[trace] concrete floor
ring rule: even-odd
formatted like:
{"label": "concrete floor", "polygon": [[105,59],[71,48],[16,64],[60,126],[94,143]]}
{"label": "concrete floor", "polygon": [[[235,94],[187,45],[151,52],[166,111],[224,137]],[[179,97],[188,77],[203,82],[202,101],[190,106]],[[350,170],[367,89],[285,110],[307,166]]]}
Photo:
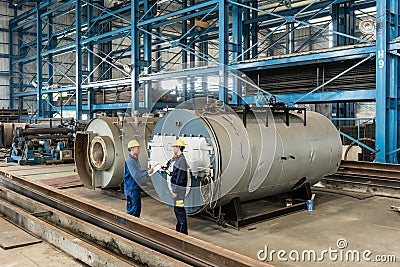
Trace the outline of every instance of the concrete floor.
{"label": "concrete floor", "polygon": [[[361,257],[361,262],[350,262],[335,260],[335,253],[329,260],[329,255],[325,255],[324,266],[398,266],[400,259],[400,248],[398,243],[400,239],[400,214],[389,210],[392,205],[400,206],[400,199],[381,197],[372,197],[361,200],[353,197],[326,192],[317,192],[314,211],[302,211],[268,221],[263,222],[237,230],[230,228],[222,228],[210,221],[199,218],[189,217],[188,222],[190,235],[206,241],[257,259],[258,252],[268,246],[268,250],[284,250],[288,253],[292,250],[297,250],[301,254],[305,250],[315,250],[318,258],[323,250],[331,248],[338,250],[337,243],[338,239],[346,239],[348,246],[341,251],[345,252],[343,259],[346,259],[346,250],[359,250]],[[143,197],[142,219],[152,221],[170,228],[174,229],[175,221],[173,210],[149,197]],[[99,190],[94,191],[81,187],[66,189],[67,191],[119,210],[125,210],[125,201],[100,194]],[[375,262],[367,263],[362,259],[362,253],[366,250],[371,250],[372,254],[367,256],[372,259],[377,255],[396,255],[396,263],[379,263]],[[290,261],[284,262],[279,260],[275,254],[270,264],[277,266],[299,266],[299,262]],[[315,266],[321,263],[307,262],[301,262],[300,266]]]}
{"label": "concrete floor", "polygon": [[[315,211],[302,211],[268,221],[262,222],[237,230],[230,228],[223,228],[210,221],[195,217],[188,217],[189,235],[257,259],[258,252],[268,246],[268,251],[275,250],[284,250],[288,253],[296,249],[301,255],[304,250],[314,250],[319,258],[323,250],[338,250],[337,243],[338,239],[345,239],[348,246],[340,251],[345,252],[357,250],[361,255],[361,262],[346,262],[344,255],[344,260],[330,260],[329,255],[325,255],[322,266],[398,266],[400,261],[400,213],[391,211],[390,206],[400,206],[400,199],[383,197],[372,197],[361,199],[330,192],[316,191]],[[172,209],[161,203],[149,197],[143,197],[142,218],[173,229],[175,228],[175,219]],[[108,207],[125,211],[125,201],[101,194],[99,190],[92,190],[81,187],[64,189],[69,192],[91,200]],[[52,166],[14,166],[9,164],[0,167],[10,173],[16,172],[30,179],[32,169],[42,168],[44,174],[55,178],[63,176],[62,172],[68,171],[74,173],[74,165],[68,166],[59,169]],[[321,266],[321,262],[311,262],[307,261],[295,262],[285,255],[287,262],[280,261],[275,253],[273,259],[270,264],[277,266]],[[371,250],[372,254],[367,256],[372,259],[379,255],[396,255],[396,263],[389,263],[365,262],[362,258],[362,253],[366,250]],[[0,254],[0,266],[16,266],[3,263],[6,258],[10,259],[9,264],[19,257],[15,254],[6,257]],[[23,260],[27,252],[30,256],[29,247],[20,248],[21,258],[15,261]],[[48,248],[43,248],[41,257],[45,257]],[[37,250],[31,255],[40,255]],[[49,175],[49,168],[53,169]],[[265,256],[262,252],[260,256]],[[42,246],[46,244],[38,244]]]}
{"label": "concrete floor", "polygon": [[[53,266],[62,267],[70,267],[87,266],[82,264],[63,252],[49,244],[44,242],[40,243],[30,245],[6,250],[0,248],[0,266],[5,267],[18,267],[22,266],[27,267],[49,267]],[[0,221],[0,223],[0,229],[2,226]]]}

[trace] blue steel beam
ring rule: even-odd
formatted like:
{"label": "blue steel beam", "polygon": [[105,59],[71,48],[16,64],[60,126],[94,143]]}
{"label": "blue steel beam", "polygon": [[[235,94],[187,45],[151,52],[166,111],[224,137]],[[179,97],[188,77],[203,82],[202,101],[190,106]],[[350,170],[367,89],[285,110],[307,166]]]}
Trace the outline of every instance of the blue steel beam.
{"label": "blue steel beam", "polygon": [[349,46],[332,49],[321,50],[309,52],[304,52],[296,54],[279,56],[274,57],[265,59],[250,60],[233,64],[229,67],[244,71],[250,71],[254,70],[274,68],[279,67],[283,67],[307,64],[320,63],[331,62],[361,58],[363,58],[375,51],[375,46],[367,45],[361,45],[357,46]]}
{"label": "blue steel beam", "polygon": [[108,32],[103,34],[96,35],[89,38],[83,39],[81,42],[81,44],[85,44],[89,42],[103,38],[105,38],[113,35],[116,34],[123,32],[127,32],[131,30],[131,26],[130,25],[128,26],[122,27]]}
{"label": "blue steel beam", "polygon": [[205,15],[211,13],[215,11],[215,8],[208,8],[185,16],[181,16],[163,21],[160,22],[155,24],[152,24],[152,28],[156,28],[161,27],[167,24],[170,24],[182,21],[190,20],[189,19]]}
{"label": "blue steel beam", "polygon": [[[33,8],[29,9],[28,11],[21,14],[17,16],[9,22],[15,25],[20,21],[22,21],[36,14],[37,10],[42,10],[46,8],[48,8],[57,3],[61,1],[53,0],[50,0],[46,1]],[[142,6],[144,1],[142,0],[140,1],[139,1],[136,3],[140,6]],[[76,1],[72,0],[67,3],[72,3]],[[48,11],[51,12],[51,9]],[[57,9],[57,8],[58,7],[54,8]]]}
{"label": "blue steel beam", "polygon": [[[367,0],[369,1],[365,1],[354,3],[353,3],[352,7],[349,8],[349,10],[356,11],[354,10],[364,9],[368,8],[373,7],[376,5],[376,0]],[[255,18],[252,18],[248,20],[244,21],[244,24],[260,23],[276,18],[274,16],[267,14],[269,15],[261,15]],[[290,16],[299,12],[303,7],[293,7],[290,9],[288,9],[275,13],[284,16]],[[332,1],[330,0],[326,0],[324,1],[320,1],[313,4],[308,10],[311,11],[315,11],[320,9],[324,7],[328,3]],[[325,15],[329,15],[329,11],[325,13],[322,13]],[[348,0],[350,1],[345,1],[348,2],[354,2],[354,0]]]}
{"label": "blue steel beam", "polygon": [[[258,9],[257,7],[253,7],[235,2],[231,0],[226,0],[230,3],[241,6],[245,8],[248,8],[255,11],[265,14],[273,16],[277,18],[283,19],[287,22],[293,22],[301,24],[303,26],[309,27],[317,29],[321,29],[326,30],[321,27],[317,25],[308,23],[308,22],[296,19],[294,16],[291,16],[287,17],[274,13],[263,10]],[[359,38],[351,35],[335,31],[329,29],[325,31],[328,32],[332,34],[338,35],[358,41],[365,43],[367,43],[372,44],[373,42],[366,39]]]}
{"label": "blue steel beam", "polygon": [[[305,104],[316,103],[346,102],[350,101],[361,102],[371,102],[375,101],[376,97],[376,89],[361,89],[359,90],[343,90],[331,92],[316,92],[307,96],[297,103]],[[277,94],[275,95],[279,101],[283,101],[287,103],[291,103],[298,99],[304,95],[303,93],[295,93],[291,94]],[[243,97],[246,103],[256,103],[257,96],[245,96]]]}
{"label": "blue steel beam", "polygon": [[150,75],[140,77],[140,81],[142,82],[149,81],[161,81],[165,79],[182,79],[186,77],[195,77],[211,75],[218,75],[219,73],[220,68],[218,67],[203,67],[205,68],[188,69],[190,70],[171,72],[166,72]]}
{"label": "blue steel beam", "polygon": [[[128,109],[132,109],[132,107],[131,103],[116,103],[114,104],[97,104],[93,105],[93,111],[104,110],[118,110],[125,111]],[[161,109],[166,107],[167,105],[170,109],[174,107],[178,104],[172,103],[170,103],[166,104],[157,102],[154,106],[154,109]],[[75,106],[65,106],[61,109],[64,110],[74,110]],[[143,110],[144,104],[144,102],[139,102],[139,107],[142,111]],[[89,106],[85,105],[82,107],[84,111],[88,111],[88,107]],[[60,107],[54,107],[53,109],[56,111],[60,111]]]}
{"label": "blue steel beam", "polygon": [[[54,13],[61,9],[73,4],[75,1],[76,0],[71,0],[69,1],[68,1],[54,8],[50,9],[49,9],[41,14],[41,17],[45,17]],[[77,7],[75,6],[74,6],[75,8]]]}
{"label": "blue steel beam", "polygon": [[301,97],[293,102],[292,104],[295,104],[299,102],[303,99],[307,97],[309,95],[324,87],[345,74],[349,72],[360,65],[372,58],[374,55],[375,54],[370,54],[368,57],[362,60],[356,64],[338,74],[329,80],[317,87],[311,91],[305,94]]}
{"label": "blue steel beam", "polygon": [[[219,0],[209,0],[211,1],[206,1],[202,3],[172,12],[169,13],[164,15],[157,16],[142,22],[137,23],[137,26],[140,27],[150,24],[154,24],[158,22],[159,22],[160,26],[167,24],[169,24],[171,18],[176,19],[173,17],[177,16],[181,16],[188,13],[195,11],[197,12],[196,10],[204,8],[218,4]],[[181,20],[185,20],[191,17],[183,17],[179,19]]]}
{"label": "blue steel beam", "polygon": [[13,64],[17,64],[22,63],[29,64],[27,63],[33,62],[37,59],[37,55],[35,54],[30,56],[19,58],[20,59],[15,59],[13,62]]}
{"label": "blue steel beam", "polygon": [[[317,0],[314,0],[291,17],[286,18],[285,22],[283,23],[290,27],[291,25],[291,29],[287,29],[286,33],[284,34],[266,47],[260,51],[254,56],[252,57],[256,58],[262,53],[269,50],[274,46],[278,44],[280,40],[281,40],[287,36],[294,36],[294,32],[297,28],[301,26],[302,24],[295,26],[295,23],[291,21],[295,19],[299,21],[299,16],[313,5],[316,1]],[[322,9],[316,11],[315,13],[303,20],[306,24],[307,23],[319,15],[320,11],[321,13],[324,8],[320,8]],[[327,7],[333,3],[338,1],[336,0],[332,0],[324,7]],[[324,31],[328,31],[328,28],[321,28],[318,30]],[[292,52],[294,52],[294,40],[292,41],[293,47]]]}
{"label": "blue steel beam", "polygon": [[37,6],[33,8],[29,9],[29,11],[23,13],[17,16],[15,16],[15,18],[10,21],[10,23],[15,25],[20,21],[24,20],[32,16],[35,16],[38,10],[41,10],[50,6],[53,4],[57,3],[59,1],[54,0],[50,0],[40,4]]}
{"label": "blue steel beam", "polygon": [[377,150],[370,147],[350,136],[340,131],[339,130],[339,134],[343,136],[351,141],[364,148],[372,152],[372,153],[376,153],[377,151]]}
{"label": "blue steel beam", "polygon": [[[279,65],[280,64],[279,59],[273,57],[272,62],[264,63],[266,62],[264,62],[260,64],[260,61],[254,62],[245,62],[240,63],[240,65],[250,63],[250,64],[255,63],[260,65],[255,68],[266,68],[275,67]],[[319,54],[312,56],[306,57],[306,55],[300,55],[300,57],[296,59],[298,60],[300,58],[305,58],[311,62],[311,61],[317,63],[323,62],[325,59],[322,57],[326,54]],[[363,57],[354,54],[345,54],[344,56],[339,58],[340,59],[331,57],[326,61],[343,60],[352,58],[356,58]],[[132,63],[134,62],[137,64],[132,64],[132,68],[134,67],[143,65],[140,61],[140,56],[142,53],[141,54],[139,50],[139,54],[137,57],[133,56],[132,57]],[[299,64],[302,62],[298,61],[293,63],[288,62],[287,63],[285,58],[281,61],[284,62],[285,66],[288,66],[292,64]],[[180,20],[187,20],[188,18],[184,16],[185,14],[181,13],[177,16],[183,16],[179,18]],[[144,53],[145,49],[149,54],[148,47],[144,46],[143,46],[139,46],[143,51]],[[231,31],[225,29],[224,31],[229,31],[223,35],[228,36],[231,34],[234,35]],[[215,35],[209,38],[221,37],[221,33],[222,32],[218,31],[218,35]],[[353,52],[357,53],[360,51],[362,51],[363,47],[359,49],[355,48]],[[152,76],[144,77],[144,79],[152,79],[148,77],[150,77],[154,78],[156,76],[150,75]],[[228,52],[229,47],[224,47],[224,51]],[[228,28],[232,28],[234,23],[231,25],[228,24]],[[362,55],[364,56],[370,52],[366,51],[363,51],[366,52]],[[88,85],[91,86],[97,86],[102,87],[97,84],[95,85]],[[186,35],[188,36],[189,37],[193,34],[191,33]],[[369,46],[373,49],[375,49],[374,46]],[[225,5],[229,6],[230,5],[225,2]],[[153,42],[152,46],[154,46],[156,42]],[[87,22],[82,22],[82,26],[83,25]],[[219,25],[218,29],[219,31],[221,27]],[[104,39],[107,38],[111,38],[109,37],[103,37]],[[105,82],[103,83],[106,87],[107,86]],[[149,25],[154,26],[154,23]],[[186,50],[189,51],[193,51],[190,49]],[[172,16],[169,14],[167,14],[167,16]],[[235,70],[236,69],[236,65],[234,65]],[[335,53],[333,52],[332,51],[331,55]],[[138,15],[142,15],[139,12]],[[138,21],[137,17],[135,21]],[[178,18],[172,18],[174,19],[178,19]],[[92,42],[97,42],[96,40]],[[193,53],[190,54],[193,56]],[[128,8],[132,9],[132,7]],[[191,14],[187,14],[185,15],[189,15]],[[178,74],[175,75],[179,76]],[[46,38],[45,35],[44,38]],[[227,44],[229,44],[228,41]],[[153,50],[153,48],[150,49]],[[112,84],[112,82],[109,83]],[[92,37],[94,36],[89,36]],[[205,40],[207,39],[202,39]],[[230,51],[233,52],[235,51]]]}

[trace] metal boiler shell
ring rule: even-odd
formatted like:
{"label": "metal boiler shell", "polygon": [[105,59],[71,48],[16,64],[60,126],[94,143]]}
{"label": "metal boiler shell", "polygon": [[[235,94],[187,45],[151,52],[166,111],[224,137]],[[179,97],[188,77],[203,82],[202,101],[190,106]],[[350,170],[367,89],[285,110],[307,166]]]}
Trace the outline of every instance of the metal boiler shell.
{"label": "metal boiler shell", "polygon": [[87,125],[86,131],[91,132],[96,136],[106,136],[110,138],[113,142],[114,150],[113,161],[110,168],[101,171],[93,170],[93,178],[95,183],[95,187],[108,188],[115,187],[119,186],[123,178],[124,172],[124,167],[125,161],[122,147],[121,134],[121,127],[119,127],[117,118],[107,117],[100,118],[94,119]]}
{"label": "metal boiler shell", "polygon": [[[117,187],[123,182],[124,174],[125,159],[128,155],[127,145],[130,140],[135,139],[145,148],[158,118],[142,118],[130,117],[124,119],[123,124],[115,117],[99,117],[90,121],[84,132],[78,132],[75,142],[75,155],[77,171],[84,185],[91,188],[99,187],[104,188],[112,188]],[[100,169],[95,167],[93,163],[93,143],[96,139],[102,138],[105,142],[97,142],[104,145],[102,155],[105,160]],[[144,150],[140,155],[139,160],[144,170],[148,164],[147,155]]]}
{"label": "metal boiler shell", "polygon": [[[242,120],[238,116],[231,114],[209,115],[207,119],[209,130],[214,132],[214,143],[219,145],[217,160],[221,162],[220,174],[221,176],[222,194],[221,203],[225,204],[235,197],[240,197],[241,201],[245,201],[287,192],[293,189],[303,177],[312,185],[318,182],[322,177],[336,172],[341,161],[341,141],[337,130],[330,120],[318,113],[312,112],[307,112],[307,126],[303,125],[303,114],[290,113],[290,125],[285,124],[284,114],[274,113],[275,127],[270,123],[268,128],[252,115],[248,116],[245,130]],[[259,118],[264,117],[260,114]]]}

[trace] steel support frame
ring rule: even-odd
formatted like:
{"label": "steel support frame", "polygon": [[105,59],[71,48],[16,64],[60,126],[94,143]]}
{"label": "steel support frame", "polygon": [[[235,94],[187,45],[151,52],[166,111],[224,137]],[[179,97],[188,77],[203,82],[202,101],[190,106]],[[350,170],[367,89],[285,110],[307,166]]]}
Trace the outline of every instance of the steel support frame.
{"label": "steel support frame", "polygon": [[[397,163],[397,154],[392,152],[399,148],[398,106],[399,88],[398,80],[399,68],[398,57],[395,53],[400,47],[394,40],[399,37],[398,1],[393,0],[375,1],[368,0],[356,2],[350,1],[317,1],[307,8],[310,13],[300,15],[293,20],[294,15],[300,13],[304,7],[284,10],[271,14],[261,10],[258,0],[219,0],[207,1],[196,4],[191,0],[177,1],[181,5],[181,9],[170,13],[157,14],[151,10],[156,2],[148,0],[134,1],[128,5],[95,17],[89,7],[91,1],[70,1],[62,4],[78,6],[87,5],[88,20],[77,19],[77,24],[72,26],[75,37],[79,37],[83,28],[90,28],[99,20],[104,20],[130,13],[130,25],[117,29],[111,29],[101,34],[93,30],[83,39],[62,47],[56,45],[40,49],[36,49],[57,32],[57,36],[64,32],[53,29],[47,35],[36,33],[33,44],[20,44],[39,51],[34,55],[19,55],[11,49],[16,43],[17,32],[29,29],[37,20],[31,16],[48,17],[57,7],[57,1],[48,0],[29,11],[17,16],[10,22],[10,59],[15,64],[10,64],[11,77],[10,82],[10,108],[14,105],[14,98],[36,96],[38,102],[42,101],[44,92],[74,91],[77,98],[75,109],[79,119],[84,109],[91,115],[94,109],[107,106],[95,104],[93,98],[94,90],[129,83],[132,89],[132,109],[147,108],[151,106],[151,84],[153,75],[166,75],[156,73],[169,62],[161,62],[162,55],[173,48],[180,48],[181,63],[187,64],[196,59],[209,63],[213,66],[219,64],[222,76],[218,98],[226,103],[240,106],[241,87],[239,79],[234,79],[235,92],[230,101],[227,89],[227,81],[226,72],[232,70],[246,71],[345,60],[366,58],[372,53],[376,53],[377,69],[377,87],[356,92],[315,92],[306,96],[299,94],[280,96],[290,101],[301,99],[300,103],[313,103],[335,101],[349,102],[365,100],[377,102],[377,150],[377,161]],[[293,35],[294,23],[302,19],[304,27],[308,25],[307,19],[329,15],[330,11],[333,15],[334,33],[341,48],[282,57],[254,60],[262,50],[258,29],[279,25],[280,20],[289,25],[287,48],[289,53],[293,51]],[[95,70],[94,53],[81,50],[87,48],[93,52],[93,45],[123,37],[127,32],[132,39],[132,44],[124,57],[131,57],[131,74],[122,82],[105,80],[95,84],[92,76],[86,84],[82,79],[83,60],[79,55],[82,51],[88,54],[88,72]],[[51,56],[77,50],[75,71],[79,74],[73,79],[76,85],[58,89],[43,90],[43,71],[40,63],[44,56],[48,62],[52,62]],[[355,47],[345,46],[361,40],[353,37],[355,26],[351,16],[357,8],[364,8],[377,5],[377,44],[369,42]],[[27,82],[20,79],[15,74],[22,71],[19,64],[33,61],[37,63],[37,87],[34,92],[28,92],[33,89]],[[217,15],[217,21],[210,27],[199,32],[192,31],[195,20],[205,17],[204,21],[210,21],[208,14]],[[174,22],[181,22],[182,33],[163,33],[162,28]],[[145,103],[139,103],[139,91],[141,84],[145,84]],[[204,73],[204,69],[195,70],[190,68],[182,70],[193,76]],[[88,105],[82,105],[82,93],[89,89]],[[187,80],[184,99],[189,98],[189,90],[193,85]],[[212,47],[218,45],[219,54],[217,58],[210,54]],[[330,3],[334,4],[329,11],[322,9]],[[334,18],[341,16],[345,19],[343,24]],[[42,114],[42,105],[38,103],[38,115]],[[157,50],[156,68],[152,63]],[[48,67],[49,74],[56,69]],[[122,107],[119,102],[114,108]],[[106,108],[113,108],[112,104]],[[241,61],[250,59],[254,61]]]}
{"label": "steel support frame", "polygon": [[400,5],[397,0],[383,0],[377,2],[377,17],[376,68],[376,80],[377,84],[376,93],[376,149],[380,151],[376,154],[376,161],[384,163],[398,163],[398,158],[397,153],[391,153],[399,148],[399,118],[399,71],[400,69],[398,56],[390,53],[389,43],[399,37],[399,15]]}
{"label": "steel support frame", "polygon": [[44,114],[43,105],[42,107],[43,99],[42,91],[43,83],[43,68],[42,61],[43,63],[42,52],[42,26],[41,11],[42,10],[38,9],[36,15],[38,18],[36,26],[36,36],[37,40],[36,49],[36,67],[37,71],[36,78],[36,104],[37,102],[36,114],[37,116],[42,117]]}
{"label": "steel support frame", "polygon": [[219,99],[225,103],[229,103],[228,94],[228,75],[226,67],[229,62],[228,46],[229,20],[229,11],[228,4],[226,0],[219,0],[219,58],[220,74]]}
{"label": "steel support frame", "polygon": [[82,1],[80,0],[76,0],[75,5],[75,43],[75,68],[76,66],[75,75],[75,79],[76,77],[75,84],[75,97],[76,105],[75,103],[76,111],[75,109],[76,115],[75,114],[76,119],[81,120],[82,118],[82,49],[81,38],[82,34],[81,30],[82,18],[82,11],[81,7]]}
{"label": "steel support frame", "polygon": [[131,36],[132,44],[131,48],[132,54],[131,61],[132,65],[131,82],[131,88],[132,92],[131,97],[132,110],[136,110],[139,109],[139,92],[140,86],[139,82],[140,68],[140,33],[138,27],[138,21],[140,17],[139,7],[139,3],[135,1],[131,5]]}
{"label": "steel support frame", "polygon": [[[37,104],[36,117],[52,117],[56,111],[53,107],[53,93],[65,92],[72,93],[76,100],[75,108],[76,118],[82,118],[82,114],[87,113],[89,118],[93,116],[93,109],[82,109],[83,94],[87,91],[88,108],[94,105],[94,93],[93,88],[101,88],[99,82],[95,82],[93,72],[97,67],[94,59],[96,55],[89,51],[94,51],[93,46],[109,41],[123,38],[130,34],[130,26],[110,30],[102,35],[96,30],[99,22],[104,21],[125,12],[125,16],[130,15],[130,5],[129,10],[125,7],[109,12],[100,13],[98,16],[94,16],[92,0],[83,0],[79,1],[70,1],[62,3],[55,1],[46,1],[19,16],[15,13],[14,18],[10,23],[10,71],[12,79],[10,81],[10,106],[14,106],[17,99],[30,99],[34,96]],[[53,18],[58,18],[69,13],[76,14],[73,25],[61,29],[53,27]],[[112,55],[119,59],[130,55],[131,49],[121,49]],[[27,73],[25,66],[35,63],[36,67],[35,73]],[[58,40],[63,36],[70,43],[61,45]],[[65,58],[73,58],[73,65],[63,61]],[[66,84],[57,84],[63,79],[68,80]],[[70,105],[70,97],[62,105]],[[84,73],[92,73],[85,78]],[[103,81],[106,87],[109,80]],[[55,89],[51,89],[52,85],[56,85]],[[12,46],[19,49],[11,50]],[[34,75],[32,79],[27,76]],[[25,104],[27,101],[19,101]],[[86,19],[82,18],[84,13]],[[101,59],[100,64],[105,61]],[[60,57],[63,53],[66,56]],[[44,83],[49,86],[44,87]]]}

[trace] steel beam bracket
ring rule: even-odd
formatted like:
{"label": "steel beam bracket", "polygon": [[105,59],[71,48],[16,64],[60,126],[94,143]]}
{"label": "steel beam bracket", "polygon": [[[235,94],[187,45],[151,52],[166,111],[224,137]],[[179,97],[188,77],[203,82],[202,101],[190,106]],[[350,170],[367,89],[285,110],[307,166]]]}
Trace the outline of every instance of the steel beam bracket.
{"label": "steel beam bracket", "polygon": [[290,124],[290,117],[289,115],[290,111],[297,111],[297,113],[302,113],[304,114],[303,121],[304,126],[306,126],[307,122],[306,111],[307,111],[305,107],[289,107],[280,103],[276,103],[278,104],[271,106],[271,111],[274,112],[284,112],[285,114],[285,122],[288,127]]}

